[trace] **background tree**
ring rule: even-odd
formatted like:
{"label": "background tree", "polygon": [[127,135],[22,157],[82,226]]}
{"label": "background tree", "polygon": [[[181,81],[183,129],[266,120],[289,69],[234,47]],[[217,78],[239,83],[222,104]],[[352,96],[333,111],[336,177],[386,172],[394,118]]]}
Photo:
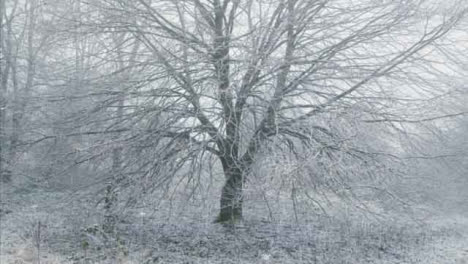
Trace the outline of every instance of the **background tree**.
{"label": "background tree", "polygon": [[47,55],[47,49],[50,42],[50,33],[44,27],[48,21],[43,12],[43,6],[36,1],[2,1],[1,6],[2,26],[1,31],[2,39],[1,43],[2,55],[2,102],[1,124],[2,146],[1,157],[3,181],[10,182],[12,173],[18,173],[16,169],[22,143],[27,132],[32,117],[31,110],[31,100],[37,95],[36,91],[41,87],[40,80],[44,76],[38,66]]}

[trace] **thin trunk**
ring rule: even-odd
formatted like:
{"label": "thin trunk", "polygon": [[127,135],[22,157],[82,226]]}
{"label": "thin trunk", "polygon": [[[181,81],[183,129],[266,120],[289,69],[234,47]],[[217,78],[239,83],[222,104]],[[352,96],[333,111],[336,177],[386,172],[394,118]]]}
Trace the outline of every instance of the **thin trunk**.
{"label": "thin trunk", "polygon": [[0,91],[0,182],[4,182],[5,178],[3,174],[4,166],[3,153],[4,135],[3,137],[4,131],[3,127],[4,125],[4,114],[6,102],[5,101],[4,73],[3,69],[4,65],[5,56],[4,52],[4,48],[3,41],[4,43],[3,30],[3,22],[4,4],[4,0],[0,0],[0,86],[1,84]]}
{"label": "thin trunk", "polygon": [[[36,20],[36,10],[37,6],[35,0],[31,0],[29,8],[29,17],[27,41],[27,50],[28,54],[26,82],[22,92],[22,96],[19,95],[20,92],[18,88],[15,59],[11,58],[13,86],[14,96],[14,104],[12,107],[13,111],[12,118],[12,131],[8,159],[11,164],[14,164],[17,152],[17,147],[20,137],[20,132],[22,129],[21,124],[26,112],[26,107],[31,94],[31,90],[34,82],[36,61],[36,52],[34,49],[34,43]],[[9,25],[8,29],[9,35],[7,36],[11,37],[11,25]],[[9,49],[11,52],[12,48]]]}
{"label": "thin trunk", "polygon": [[[104,227],[108,229],[105,231],[111,233],[115,230],[115,225],[118,216],[114,213],[114,206],[118,199],[118,194],[116,191],[116,187],[124,180],[122,171],[123,157],[123,150],[122,146],[116,146],[112,152],[112,165],[111,172],[112,176],[106,189],[104,209],[105,209],[105,218],[106,216]],[[136,57],[139,47],[139,41],[135,42],[127,66],[125,63],[125,56],[122,47],[124,41],[125,35],[121,35],[121,38],[115,40],[118,57],[117,64],[119,68],[119,71],[124,71],[122,77],[122,83],[125,83],[129,79],[132,70],[136,63]],[[122,94],[119,99],[118,97],[117,104],[116,119],[117,129],[123,125],[124,119],[125,92],[124,86],[120,87]],[[120,140],[118,134],[115,139],[116,141]],[[124,69],[128,66],[128,70]]]}
{"label": "thin trunk", "polygon": [[[119,174],[122,164],[122,148],[123,147],[119,146],[113,149],[112,154],[112,172],[114,180],[114,182],[116,178],[120,178],[121,177],[116,177],[116,174]],[[117,105],[116,118],[117,122],[120,126],[123,121],[123,114],[124,100],[125,100],[124,96],[120,96],[122,97],[118,99]]]}
{"label": "thin trunk", "polygon": [[9,70],[8,55],[5,49],[4,40],[4,24],[5,2],[4,0],[0,0],[0,87],[0,151],[0,182],[11,182],[11,176],[7,167],[7,163],[5,159],[4,154],[6,147],[5,143],[6,139],[5,133],[7,100],[6,96]]}

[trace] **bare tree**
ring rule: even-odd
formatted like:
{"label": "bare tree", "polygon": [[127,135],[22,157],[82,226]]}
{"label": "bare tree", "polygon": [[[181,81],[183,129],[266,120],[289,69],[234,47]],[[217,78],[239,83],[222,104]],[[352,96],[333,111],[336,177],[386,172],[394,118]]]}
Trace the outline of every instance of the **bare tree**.
{"label": "bare tree", "polygon": [[36,67],[39,59],[43,56],[44,48],[49,44],[48,39],[50,35],[44,28],[41,6],[35,0],[25,2],[14,0],[16,1],[2,1],[2,27],[1,31],[2,39],[1,45],[2,49],[2,78],[1,82],[2,90],[2,116],[1,126],[2,144],[1,159],[3,174],[3,180],[8,182],[11,181],[11,174],[16,165],[18,150],[25,132],[24,131],[27,126],[28,118],[32,115],[28,110],[28,106],[33,95],[37,77]]}
{"label": "bare tree", "polygon": [[[326,143],[323,138],[336,142],[344,142],[343,135],[335,125],[327,126],[327,122],[338,122],[350,116],[359,124],[372,124],[395,131],[405,131],[405,126],[394,125],[428,113],[407,110],[408,102],[415,110],[419,103],[446,92],[426,79],[435,68],[429,54],[444,50],[443,39],[460,20],[467,10],[462,6],[448,9],[444,14],[430,15],[431,4],[425,1],[359,1],[309,0],[245,1],[234,0],[138,1],[107,0],[90,3],[90,10],[99,10],[99,17],[89,13],[89,20],[83,22],[83,27],[93,33],[96,41],[103,48],[100,54],[89,52],[98,75],[90,83],[97,91],[84,94],[81,98],[98,98],[99,103],[89,111],[83,126],[90,130],[80,133],[93,136],[112,135],[112,139],[97,137],[100,146],[118,145],[113,152],[114,163],[127,178],[123,182],[150,180],[153,187],[161,188],[180,176],[190,182],[197,179],[214,156],[221,166],[225,179],[221,194],[218,223],[242,219],[243,189],[251,174],[255,162],[273,143],[292,153],[309,148],[329,157],[323,150],[337,151],[350,157],[379,159],[379,154]],[[125,55],[113,60],[109,55],[129,51],[131,64],[122,64],[115,70],[104,61],[120,62]],[[108,49],[111,37],[125,35],[116,53]],[[135,50],[123,43],[140,42],[142,47]],[[84,160],[105,155],[101,148]],[[132,74],[112,79],[128,68],[132,68]],[[117,114],[110,117],[107,110],[117,107]]]}
{"label": "bare tree", "polygon": [[0,75],[2,79],[1,80],[2,85],[1,89],[2,89],[0,96],[0,174],[2,178],[1,180],[4,181],[3,170],[4,172],[3,150],[4,118],[5,100],[6,102],[5,96],[6,92],[3,84],[5,79],[4,74],[4,62],[5,58],[3,46],[3,41],[4,37],[3,30],[4,24],[3,19],[3,15],[5,7],[4,1],[2,0],[0,3],[0,43],[2,44],[1,53]]}

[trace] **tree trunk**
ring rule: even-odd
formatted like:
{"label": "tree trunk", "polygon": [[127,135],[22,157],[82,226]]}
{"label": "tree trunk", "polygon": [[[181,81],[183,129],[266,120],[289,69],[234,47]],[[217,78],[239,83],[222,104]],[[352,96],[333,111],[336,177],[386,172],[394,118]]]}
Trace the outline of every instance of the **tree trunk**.
{"label": "tree trunk", "polygon": [[5,141],[6,141],[5,131],[5,127],[7,100],[6,96],[7,88],[8,70],[7,55],[5,52],[3,43],[4,41],[4,25],[3,16],[5,8],[5,4],[4,0],[0,0],[0,64],[0,179],[1,183],[7,182],[11,182],[11,177],[8,172],[4,154],[6,147]]}
{"label": "tree trunk", "polygon": [[242,220],[243,190],[243,173],[241,169],[237,168],[225,168],[226,181],[224,187],[223,185],[220,201],[220,211],[218,216],[215,222],[220,223],[234,223]]}

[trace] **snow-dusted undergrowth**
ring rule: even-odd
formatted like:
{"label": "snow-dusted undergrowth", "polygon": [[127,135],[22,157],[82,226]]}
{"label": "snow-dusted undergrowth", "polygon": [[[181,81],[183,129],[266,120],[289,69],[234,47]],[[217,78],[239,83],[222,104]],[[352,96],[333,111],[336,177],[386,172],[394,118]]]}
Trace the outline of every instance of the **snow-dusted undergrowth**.
{"label": "snow-dusted undergrowth", "polygon": [[369,219],[347,214],[334,213],[327,217],[300,215],[300,221],[295,224],[293,215],[272,221],[261,217],[269,214],[251,206],[246,212],[246,220],[233,228],[211,223],[210,207],[198,207],[186,203],[182,206],[173,200],[173,208],[184,208],[170,212],[170,206],[163,206],[156,210],[145,208],[127,210],[114,235],[106,235],[100,228],[100,217],[92,202],[84,200],[69,202],[67,195],[54,193],[23,195],[7,201],[12,212],[2,217],[2,243],[0,263],[39,263],[60,263],[331,263],[432,263],[437,264],[468,263],[468,219],[461,216],[432,217],[424,222]]}

